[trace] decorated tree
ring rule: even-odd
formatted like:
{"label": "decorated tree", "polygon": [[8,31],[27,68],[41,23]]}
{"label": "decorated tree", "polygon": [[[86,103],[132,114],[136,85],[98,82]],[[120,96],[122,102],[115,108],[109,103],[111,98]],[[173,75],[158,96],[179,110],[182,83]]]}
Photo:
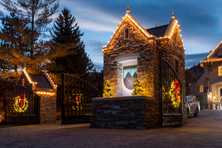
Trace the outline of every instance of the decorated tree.
{"label": "decorated tree", "polygon": [[135,80],[134,82],[134,86],[132,95],[137,96],[145,96],[145,90],[142,85],[140,81],[139,80]]}
{"label": "decorated tree", "polygon": [[107,79],[104,83],[103,96],[104,97],[111,97],[115,94],[113,94],[113,89],[111,85],[111,82],[108,80]]}
{"label": "decorated tree", "polygon": [[81,40],[81,36],[83,35],[80,31],[78,24],[76,21],[75,17],[72,15],[68,9],[63,9],[61,14],[58,17],[54,25],[53,30],[51,33],[53,38],[52,41],[56,46],[57,44],[67,46],[68,48],[67,50],[71,53],[63,57],[56,58],[55,57],[54,62],[51,66],[51,70],[56,73],[59,73],[63,72],[68,73],[75,74],[81,77],[83,77],[87,75],[89,71],[93,70],[93,65],[91,61],[88,57],[85,51],[85,47],[83,41]]}

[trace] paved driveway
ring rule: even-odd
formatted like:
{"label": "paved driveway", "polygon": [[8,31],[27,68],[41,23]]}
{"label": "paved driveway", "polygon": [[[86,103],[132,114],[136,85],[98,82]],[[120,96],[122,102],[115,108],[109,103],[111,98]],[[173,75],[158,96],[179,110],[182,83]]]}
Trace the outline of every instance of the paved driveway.
{"label": "paved driveway", "polygon": [[88,125],[83,125],[79,126],[73,125],[64,126],[54,125],[42,125],[22,126],[16,127],[0,128],[0,148],[10,148],[14,147],[23,148],[88,148],[160,148],[199,148],[213,148],[215,147],[222,148],[222,111],[202,111],[198,118],[188,119],[186,124],[182,127],[176,128],[165,128],[142,130],[126,130],[104,129],[92,129],[88,128]]}

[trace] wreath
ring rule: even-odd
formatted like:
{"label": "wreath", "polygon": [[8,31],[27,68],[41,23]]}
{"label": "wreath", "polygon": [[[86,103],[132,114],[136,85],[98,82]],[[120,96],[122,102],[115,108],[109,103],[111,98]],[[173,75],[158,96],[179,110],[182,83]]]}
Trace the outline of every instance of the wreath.
{"label": "wreath", "polygon": [[181,101],[181,89],[180,82],[177,80],[173,80],[171,83],[171,84],[169,92],[170,97],[172,104],[173,107],[175,108],[179,108]]}
{"label": "wreath", "polygon": [[28,101],[26,97],[24,96],[18,96],[14,98],[14,110],[17,112],[21,113],[25,112],[28,108]]}

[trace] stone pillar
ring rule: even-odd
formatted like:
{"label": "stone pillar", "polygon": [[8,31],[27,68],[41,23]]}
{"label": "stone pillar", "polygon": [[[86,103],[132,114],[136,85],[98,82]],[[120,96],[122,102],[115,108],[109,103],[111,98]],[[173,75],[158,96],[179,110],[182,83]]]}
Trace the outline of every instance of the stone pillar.
{"label": "stone pillar", "polygon": [[49,124],[54,123],[55,125],[56,121],[56,96],[41,96],[40,101],[40,123],[43,124]]}

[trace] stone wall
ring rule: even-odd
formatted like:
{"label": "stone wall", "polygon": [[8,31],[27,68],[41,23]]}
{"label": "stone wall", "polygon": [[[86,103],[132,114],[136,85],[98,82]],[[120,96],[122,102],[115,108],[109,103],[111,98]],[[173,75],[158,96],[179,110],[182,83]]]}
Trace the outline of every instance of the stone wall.
{"label": "stone wall", "polygon": [[153,97],[155,93],[155,80],[158,75],[156,71],[154,70],[158,70],[158,60],[159,60],[157,52],[156,44],[155,40],[151,38],[151,39],[147,40],[141,32],[131,24],[127,22],[121,27],[130,29],[129,30],[129,35],[128,39],[124,38],[124,31],[120,33],[120,35],[117,42],[113,48],[105,52],[104,53],[104,80],[109,80],[111,81],[114,92],[114,96],[118,96],[118,82],[120,78],[119,71],[121,67],[120,66],[117,59],[131,57],[133,56],[136,57],[137,63],[138,61],[137,68],[137,76],[138,80],[145,86],[143,86],[146,91],[147,96]]}
{"label": "stone wall", "polygon": [[[113,96],[118,99],[118,90],[119,90],[118,85],[119,81],[121,78],[119,74],[121,69],[120,62],[119,64],[118,59],[125,57],[136,57],[137,63],[137,78],[141,83],[145,92],[147,98],[148,96],[150,101],[147,106],[151,105],[153,107],[147,107],[150,109],[149,114],[147,110],[147,116],[153,115],[152,112],[157,118],[153,116],[151,118],[162,120],[164,125],[175,125],[182,124],[182,119],[181,121],[183,110],[186,108],[183,108],[183,99],[182,102],[182,107],[180,116],[167,116],[162,119],[161,117],[162,111],[161,105],[162,101],[161,94],[162,87],[160,75],[161,75],[160,70],[161,66],[160,64],[163,60],[168,63],[171,67],[176,73],[177,77],[180,81],[184,90],[185,83],[185,70],[184,53],[183,42],[180,35],[180,28],[178,27],[173,33],[171,37],[166,37],[160,38],[152,37],[148,38],[143,36],[145,35],[141,33],[141,30],[137,28],[129,22],[126,21],[121,24],[113,40],[112,44],[106,47],[104,51],[104,80],[110,80],[112,88],[114,92]],[[124,31],[127,27],[129,33],[128,38],[124,38]],[[97,101],[103,104],[108,103],[106,99],[103,101]],[[114,99],[110,99],[116,103],[118,103]],[[144,118],[149,121],[150,117]],[[154,122],[150,121],[149,125]],[[185,94],[183,90],[183,98]],[[162,69],[163,72],[166,69]],[[143,122],[144,124],[149,122]],[[99,117],[101,117],[99,113]],[[175,122],[173,121],[175,118]]]}
{"label": "stone wall", "polygon": [[93,99],[93,115],[91,119],[91,127],[96,128],[132,128],[141,129],[155,127],[160,127],[161,125],[161,117],[160,112],[156,110],[158,106],[155,102],[153,98],[149,97],[131,96],[133,97],[122,97],[104,98],[106,99],[101,98],[97,98]]}
{"label": "stone wall", "polygon": [[45,124],[50,123],[56,123],[56,96],[41,96],[40,101],[40,123],[45,123],[43,124],[47,123]]}

